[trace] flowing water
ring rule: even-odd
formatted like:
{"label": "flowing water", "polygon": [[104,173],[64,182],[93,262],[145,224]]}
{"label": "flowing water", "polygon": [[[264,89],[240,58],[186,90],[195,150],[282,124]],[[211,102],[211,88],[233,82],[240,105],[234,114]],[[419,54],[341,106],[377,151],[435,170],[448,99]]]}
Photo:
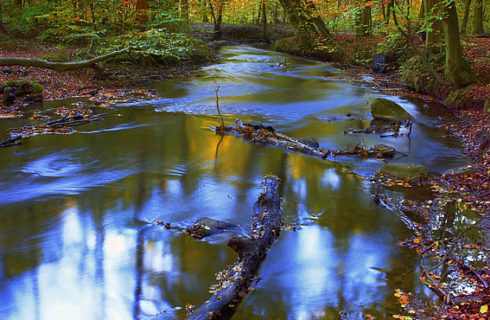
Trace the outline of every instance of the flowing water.
{"label": "flowing water", "polygon": [[[411,137],[383,138],[373,135],[343,135],[346,128],[366,128],[371,120],[368,100],[384,96],[351,80],[329,64],[305,60],[247,46],[222,48],[223,59],[220,64],[204,67],[200,77],[164,81],[155,85],[161,98],[144,102],[116,105],[100,112],[109,112],[104,120],[79,127],[80,133],[72,135],[47,135],[28,138],[19,146],[0,150],[0,313],[3,319],[151,319],[154,314],[183,317],[184,312],[175,310],[188,304],[199,305],[210,296],[208,290],[217,272],[236,261],[236,255],[226,244],[229,233],[198,242],[183,233],[150,222],[161,221],[184,227],[204,216],[240,225],[237,234],[246,233],[251,223],[252,206],[258,197],[263,176],[270,173],[280,177],[285,220],[303,224],[299,231],[283,231],[261,267],[260,281],[238,309],[235,319],[362,319],[365,313],[387,320],[400,309],[393,294],[396,288],[424,293],[417,276],[417,256],[398,247],[396,242],[409,234],[394,213],[374,204],[371,197],[371,183],[366,178],[382,165],[382,161],[345,157],[323,160],[286,152],[279,148],[248,143],[235,136],[218,136],[211,130],[218,122],[215,105],[215,88],[220,85],[220,104],[226,123],[233,123],[236,117],[269,123],[286,134],[297,137],[314,137],[327,149],[350,149],[363,139],[365,146],[384,142],[403,152],[396,161],[424,164],[430,172],[439,173],[467,162],[456,141],[443,137],[444,132],[436,127],[441,121],[440,109],[420,101],[412,102],[397,96],[385,97],[400,104],[417,119]],[[1,120],[0,131],[3,135],[11,128],[24,124],[28,120]],[[45,104],[48,111],[63,101]],[[288,60],[286,73],[278,64]]]}

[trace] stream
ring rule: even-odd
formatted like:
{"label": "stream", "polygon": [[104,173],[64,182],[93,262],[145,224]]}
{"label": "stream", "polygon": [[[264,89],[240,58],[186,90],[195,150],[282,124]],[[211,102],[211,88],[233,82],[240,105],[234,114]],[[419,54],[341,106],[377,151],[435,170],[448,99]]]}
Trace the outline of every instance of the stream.
{"label": "stream", "polygon": [[[439,173],[468,163],[457,140],[447,137],[438,126],[446,117],[441,106],[423,101],[384,95],[353,79],[330,64],[303,59],[249,46],[234,46],[221,48],[222,63],[203,67],[198,78],[166,80],[152,85],[158,92],[159,99],[119,104],[95,112],[108,114],[104,120],[78,127],[79,133],[68,135],[42,135],[25,139],[22,145],[0,150],[0,313],[3,319],[151,319],[156,315],[184,318],[186,304],[198,306],[210,296],[209,286],[215,282],[215,273],[236,261],[236,254],[226,246],[226,240],[233,235],[244,235],[249,231],[253,204],[261,191],[260,184],[266,173],[281,177],[280,193],[283,199],[285,221],[303,224],[300,230],[282,232],[261,267],[260,279],[252,293],[245,298],[233,319],[362,319],[365,313],[380,319],[390,319],[401,310],[393,294],[397,288],[422,294],[428,300],[434,299],[418,279],[418,255],[397,246],[397,242],[410,234],[396,215],[373,202],[370,176],[383,164],[383,160],[340,157],[323,160],[284,151],[280,148],[249,143],[237,136],[217,136],[212,129],[220,121],[216,111],[215,90],[219,84],[220,106],[226,123],[233,124],[238,117],[245,121],[261,121],[292,137],[315,137],[324,149],[351,149],[361,141],[367,146],[381,143],[391,145],[403,153],[392,161],[423,164],[430,173]],[[416,118],[410,138],[405,136],[382,138],[378,135],[344,134],[347,128],[358,129],[368,127],[371,119],[368,101],[381,96],[398,103]],[[168,230],[154,221],[170,222],[174,226],[186,227],[203,216],[239,225],[239,229],[198,241],[176,230]],[[29,123],[27,119],[0,121],[0,134],[5,135],[9,129]],[[47,101],[42,108],[48,112],[68,101]],[[286,72],[279,66],[286,59]]]}

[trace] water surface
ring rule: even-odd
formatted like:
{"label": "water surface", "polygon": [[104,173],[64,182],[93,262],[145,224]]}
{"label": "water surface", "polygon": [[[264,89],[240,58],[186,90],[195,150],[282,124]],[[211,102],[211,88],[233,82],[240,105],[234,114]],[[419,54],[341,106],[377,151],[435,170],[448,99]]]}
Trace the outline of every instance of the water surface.
{"label": "water surface", "polygon": [[[220,64],[204,67],[199,78],[170,80],[155,84],[161,98],[150,101],[119,105],[98,112],[109,112],[105,120],[80,127],[80,133],[72,135],[47,135],[28,138],[21,146],[0,150],[0,312],[4,319],[150,319],[156,314],[182,317],[184,312],[175,313],[174,308],[200,304],[209,297],[208,288],[214,281],[214,274],[236,260],[236,254],[226,246],[227,235],[200,241],[150,222],[161,221],[184,227],[204,216],[238,224],[242,233],[249,229],[252,206],[260,192],[260,183],[264,175],[271,173],[280,177],[285,220],[304,224],[297,232],[285,231],[271,249],[261,269],[261,280],[239,308],[235,319],[361,319],[366,312],[380,319],[388,319],[399,310],[393,294],[395,288],[424,293],[416,273],[418,261],[416,255],[398,248],[396,242],[409,234],[394,214],[374,204],[371,197],[371,184],[366,178],[382,165],[382,161],[343,157],[324,161],[286,152],[282,149],[248,143],[235,136],[218,136],[211,130],[218,122],[215,105],[215,88],[220,85],[220,103],[226,122],[233,123],[236,117],[266,122],[294,137],[314,136],[326,149],[349,149],[362,141],[367,145],[382,143],[392,145],[407,155],[394,160],[423,164],[434,174],[467,163],[456,142],[447,138],[437,126],[441,122],[439,110],[432,113],[424,101],[411,102],[401,97],[388,97],[348,80],[348,76],[328,64],[286,56],[275,52],[244,46],[222,48],[223,59]],[[365,128],[371,121],[368,102],[375,97],[384,97],[399,103],[417,119],[411,137],[385,138],[369,135],[344,135],[345,128]],[[2,134],[28,120],[1,120],[0,130]],[[278,66],[286,57],[288,68],[284,73]]]}

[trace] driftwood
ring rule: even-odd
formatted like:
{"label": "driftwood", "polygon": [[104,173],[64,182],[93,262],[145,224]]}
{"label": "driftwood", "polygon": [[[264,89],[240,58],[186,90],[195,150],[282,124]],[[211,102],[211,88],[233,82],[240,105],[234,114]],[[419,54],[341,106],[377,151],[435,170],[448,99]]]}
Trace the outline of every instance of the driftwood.
{"label": "driftwood", "polygon": [[66,116],[62,118],[48,122],[43,124],[45,126],[49,126],[54,128],[58,128],[64,126],[75,126],[96,121],[101,120],[103,116],[107,115],[107,113],[102,113],[104,114],[99,114],[91,116],[86,116],[82,114],[78,114],[71,116]]}
{"label": "driftwood", "polygon": [[19,136],[17,136],[0,142],[0,148],[3,148],[12,146],[17,145],[21,143],[20,140],[23,138]]}
{"label": "driftwood", "polygon": [[126,48],[121,50],[117,51],[101,56],[96,57],[92,59],[80,61],[68,62],[55,62],[44,60],[31,58],[17,57],[6,57],[0,58],[0,66],[14,66],[35,67],[51,69],[56,71],[61,72],[78,69],[88,68],[92,68],[95,72],[99,74],[103,72],[103,67],[98,63],[111,58],[118,55],[128,52],[129,48]]}
{"label": "driftwood", "polygon": [[376,145],[370,148],[364,147],[362,143],[358,144],[352,151],[344,150],[327,150],[319,146],[318,143],[313,143],[308,139],[302,139],[290,137],[286,135],[276,131],[273,127],[260,124],[252,124],[244,123],[238,118],[236,122],[236,127],[220,126],[216,127],[216,132],[219,134],[227,133],[239,135],[252,142],[269,144],[282,147],[288,150],[306,154],[323,159],[333,156],[358,155],[364,158],[393,158],[397,152],[393,147],[382,145]]}
{"label": "driftwood", "polygon": [[215,291],[214,295],[205,302],[196,310],[189,315],[186,319],[192,320],[199,319],[230,319],[235,312],[238,306],[249,291],[254,290],[253,285],[260,266],[272,244],[280,234],[281,226],[281,207],[280,198],[277,191],[279,180],[277,177],[266,177],[263,183],[263,192],[258,199],[254,206],[254,212],[252,228],[249,238],[233,238],[229,240],[228,245],[237,252],[239,258],[237,262],[226,270],[219,272],[217,276],[218,283],[211,288]]}
{"label": "driftwood", "polygon": [[0,148],[4,148],[21,144],[22,139],[31,136],[44,133],[67,133],[62,131],[56,131],[65,128],[72,127],[100,120],[107,114],[105,112],[104,114],[92,115],[88,115],[78,114],[71,116],[66,116],[56,120],[51,121],[35,126],[26,126],[12,130],[11,133],[11,138],[0,142]]}

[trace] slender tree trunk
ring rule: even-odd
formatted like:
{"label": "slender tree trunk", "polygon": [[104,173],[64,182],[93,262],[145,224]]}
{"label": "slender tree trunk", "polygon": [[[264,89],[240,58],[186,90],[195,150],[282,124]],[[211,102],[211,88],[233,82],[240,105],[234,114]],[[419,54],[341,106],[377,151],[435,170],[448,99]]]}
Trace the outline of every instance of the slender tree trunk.
{"label": "slender tree trunk", "polygon": [[356,36],[361,37],[367,36],[371,35],[371,20],[372,22],[371,14],[371,8],[370,6],[366,6],[362,8],[361,8],[356,17]]}
{"label": "slender tree trunk", "polygon": [[386,17],[387,17],[386,21],[389,25],[391,14],[392,16],[392,12],[394,9],[394,1],[391,1],[387,3],[387,9],[386,7],[387,12]]}
{"label": "slender tree trunk", "polygon": [[187,23],[189,19],[189,4],[188,0],[180,0],[181,10],[181,15],[182,19],[184,19]]}
{"label": "slender tree trunk", "polygon": [[465,3],[464,15],[461,28],[461,34],[465,34],[468,20],[470,8],[471,2],[471,0],[466,0]]}
{"label": "slender tree trunk", "polygon": [[137,0],[136,5],[137,16],[136,20],[137,24],[141,26],[141,25],[145,24],[148,20],[147,9],[148,9],[146,0]]}
{"label": "slender tree trunk", "polygon": [[214,24],[214,36],[215,40],[219,40],[221,38],[222,32],[221,30],[222,18],[224,7],[224,0],[219,0],[217,4],[217,11],[216,13],[212,3],[211,0],[208,0],[209,5]]}
{"label": "slender tree trunk", "polygon": [[440,0],[423,0],[424,12],[424,17],[426,28],[425,27],[426,35],[426,43],[429,48],[435,43],[439,42],[441,38],[442,26],[441,21],[436,18],[440,16],[439,4]]}
{"label": "slender tree trunk", "polygon": [[267,26],[267,22],[266,7],[265,0],[262,0],[262,36],[264,40],[268,42],[269,41],[268,37]]}
{"label": "slender tree trunk", "polygon": [[206,4],[206,0],[200,0],[199,3],[199,10],[201,14],[201,19],[203,23],[209,23],[208,12],[207,14]]}
{"label": "slender tree trunk", "polygon": [[474,13],[473,22],[474,20],[473,29],[473,34],[480,34],[484,33],[483,22],[483,6],[484,4],[482,0],[475,0]]}
{"label": "slender tree trunk", "polygon": [[467,85],[474,82],[469,64],[465,58],[464,58],[460,41],[457,12],[454,0],[450,0],[444,7],[444,19],[442,20],[442,24],[444,33],[446,57],[445,64],[445,72],[446,76],[454,85],[461,86]]}

